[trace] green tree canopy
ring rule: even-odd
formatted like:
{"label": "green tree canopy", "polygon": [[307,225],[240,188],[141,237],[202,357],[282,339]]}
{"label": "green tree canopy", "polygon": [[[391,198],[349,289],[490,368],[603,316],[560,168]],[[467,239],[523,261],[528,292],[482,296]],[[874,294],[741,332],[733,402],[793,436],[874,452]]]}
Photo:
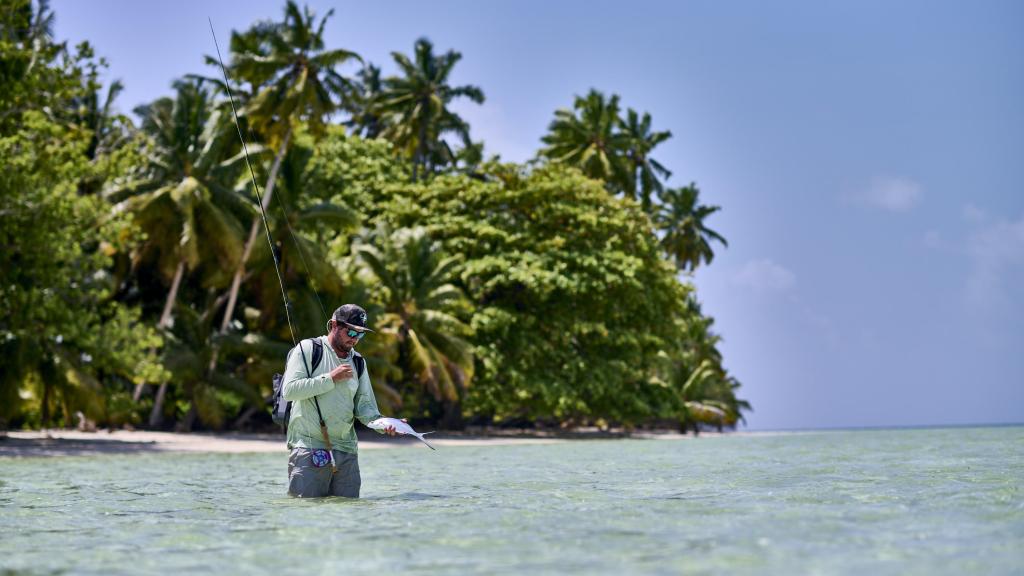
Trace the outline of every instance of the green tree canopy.
{"label": "green tree canopy", "polygon": [[397,226],[424,226],[448,253],[464,255],[460,279],[475,307],[471,322],[475,337],[478,373],[466,404],[469,412],[507,419],[516,417],[570,419],[605,417],[627,422],[658,415],[662,407],[672,405],[672,392],[651,379],[657,360],[681,335],[673,319],[686,315],[685,299],[691,288],[676,281],[674,268],[662,259],[648,218],[634,205],[611,197],[600,183],[564,166],[550,165],[528,174],[514,167],[490,165],[488,182],[460,176],[440,177],[427,185],[406,187],[396,192],[387,212]]}
{"label": "green tree canopy", "polygon": [[[326,312],[344,301],[364,303],[379,328],[362,346],[382,408],[456,427],[465,415],[475,422],[645,423],[672,420],[688,428],[734,425],[751,406],[737,397],[739,384],[725,369],[711,318],[704,316],[684,272],[712,261],[712,243],[726,241],[705,222],[719,207],[699,204],[697,187],[667,188],[668,168],[653,157],[670,132],[654,130],[650,114],[620,109],[619,98],[592,91],[555,115],[538,162],[524,166],[484,160],[484,142],[470,140],[468,123],[451,109],[460,99],[483,103],[480,88],[449,84],[459,52],[436,54],[430,41],[420,39],[409,56],[393,52],[399,73],[387,78],[368,63],[353,81],[339,72],[357,54],[326,45],[324,18],[289,0],[279,21],[261,21],[231,36],[229,76],[240,114],[238,131],[226,97],[215,103],[214,85],[227,94],[227,81],[190,75],[174,85],[174,93],[139,109],[139,130],[113,106],[122,84],[98,82],[104,65],[84,42],[73,50],[52,39],[54,16],[45,0],[11,0],[0,5],[0,316],[0,419],[17,424],[71,424],[76,415],[115,424],[172,416],[178,426],[237,427],[267,418],[264,398],[290,344],[290,322],[298,339],[321,333]],[[155,399],[130,394],[145,384],[161,384]],[[244,169],[239,131],[248,144],[253,170]],[[270,242],[265,242],[259,208],[265,209]]]}
{"label": "green tree canopy", "polygon": [[88,45],[81,45],[74,54],[49,39],[53,19],[44,2],[36,12],[28,1],[14,1],[0,7],[0,244],[0,385],[0,421],[33,425],[73,424],[77,411],[87,417],[118,422],[121,407],[130,397],[129,387],[135,382],[158,380],[165,377],[153,350],[162,344],[156,333],[139,321],[139,310],[114,300],[116,285],[109,270],[112,256],[127,249],[136,238],[128,214],[112,214],[100,195],[79,195],[80,183],[96,179],[97,171],[88,154],[93,133],[74,119],[71,104],[98,89],[93,72],[98,68]]}

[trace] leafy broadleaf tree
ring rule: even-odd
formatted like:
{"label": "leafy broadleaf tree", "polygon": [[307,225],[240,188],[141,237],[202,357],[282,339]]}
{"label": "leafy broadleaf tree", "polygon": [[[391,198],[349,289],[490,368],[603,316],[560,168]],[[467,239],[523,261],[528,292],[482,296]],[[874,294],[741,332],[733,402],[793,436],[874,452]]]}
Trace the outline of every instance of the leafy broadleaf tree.
{"label": "leafy broadleaf tree", "polygon": [[90,74],[99,64],[94,60],[92,47],[85,41],[71,51],[66,44],[53,41],[54,14],[45,0],[34,6],[32,0],[9,0],[0,4],[0,57],[2,89],[0,89],[0,131],[9,134],[18,129],[21,115],[29,111],[37,112],[64,126],[73,111],[71,104],[76,98],[81,98],[97,87],[91,83],[95,80]]}
{"label": "leafy broadleaf tree", "polygon": [[[310,202],[328,202],[346,207],[357,215],[361,224],[370,226],[382,214],[395,183],[408,181],[411,167],[395,155],[392,145],[383,139],[369,140],[347,134],[343,127],[336,126],[329,129],[327,135],[316,143],[313,154],[304,172],[304,195]],[[317,227],[314,235],[317,241],[332,244],[332,253],[339,258],[349,254],[351,245],[347,236],[327,227]]]}
{"label": "leafy broadleaf tree", "polygon": [[537,418],[581,422],[602,419],[633,423],[656,417],[671,417],[676,402],[671,388],[651,382],[661,356],[682,336],[674,320],[687,314],[684,302],[690,288],[676,279],[674,269],[661,255],[650,222],[635,204],[612,197],[600,183],[588,178],[575,169],[552,163],[529,173],[513,165],[486,165],[484,181],[461,176],[441,176],[424,185],[412,185],[395,190],[387,210],[395,228],[423,226],[448,254],[463,254],[459,283],[473,302],[472,327],[477,361],[473,385],[464,404],[468,416],[493,417],[500,421]]}
{"label": "leafy broadleaf tree", "polygon": [[[0,418],[46,426],[54,424],[54,412],[62,415],[56,422],[71,426],[76,410],[95,420],[104,419],[106,391],[100,386],[100,376],[127,383],[156,381],[164,377],[158,358],[150,349],[160,348],[161,339],[154,331],[141,325],[139,311],[111,300],[115,289],[106,270],[113,254],[126,249],[132,236],[127,217],[107,217],[108,206],[97,196],[79,196],[77,183],[91,172],[84,152],[88,144],[87,136],[52,123],[39,113],[31,111],[21,114],[22,130],[0,137],[0,241],[6,248],[0,252],[0,353]],[[26,401],[36,410],[35,416],[26,416]]]}
{"label": "leafy broadleaf tree", "polygon": [[399,52],[391,52],[403,75],[389,77],[384,80],[384,92],[380,97],[379,111],[386,125],[381,135],[393,143],[396,150],[412,160],[413,166],[412,178],[415,183],[421,172],[427,174],[443,163],[452,163],[455,158],[448,143],[441,138],[450,133],[460,138],[465,147],[471,146],[468,123],[448,107],[458,98],[466,98],[477,104],[483,103],[485,98],[481,89],[473,85],[451,86],[448,81],[453,68],[462,58],[461,53],[451,50],[441,55],[434,55],[433,45],[427,38],[421,38],[415,42],[413,59]]}
{"label": "leafy broadleaf tree", "polygon": [[0,425],[73,425],[75,417],[108,420],[112,405],[129,394],[122,386],[165,377],[154,350],[161,345],[160,335],[140,321],[140,310],[113,300],[116,286],[108,269],[113,256],[128,249],[137,238],[127,214],[109,214],[109,206],[97,195],[79,195],[79,184],[98,176],[88,152],[92,132],[74,120],[73,104],[98,88],[90,72],[98,66],[87,43],[73,53],[51,40],[53,16],[44,1],[35,9],[29,0],[16,0],[0,5],[0,58],[3,81],[0,99],[0,246],[0,355]]}

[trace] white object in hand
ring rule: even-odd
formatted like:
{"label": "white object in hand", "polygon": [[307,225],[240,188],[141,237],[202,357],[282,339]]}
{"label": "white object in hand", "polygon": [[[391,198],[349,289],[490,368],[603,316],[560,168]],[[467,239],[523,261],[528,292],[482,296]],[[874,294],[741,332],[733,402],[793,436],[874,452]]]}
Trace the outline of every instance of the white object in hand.
{"label": "white object in hand", "polygon": [[416,432],[409,424],[399,419],[386,417],[382,417],[372,421],[366,425],[373,430],[384,430],[389,426],[393,427],[397,433],[413,436],[417,438],[433,450],[437,450],[427,442],[424,436],[433,432],[420,433]]}

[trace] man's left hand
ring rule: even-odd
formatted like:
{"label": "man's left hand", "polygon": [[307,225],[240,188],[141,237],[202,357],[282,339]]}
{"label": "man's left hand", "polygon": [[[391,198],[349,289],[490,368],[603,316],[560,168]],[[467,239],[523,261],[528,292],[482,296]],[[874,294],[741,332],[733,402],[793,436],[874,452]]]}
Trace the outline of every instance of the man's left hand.
{"label": "man's left hand", "polygon": [[[396,435],[396,430],[394,426],[389,426],[385,427],[384,431],[387,435],[392,437]],[[401,419],[402,422],[407,423],[407,419]]]}

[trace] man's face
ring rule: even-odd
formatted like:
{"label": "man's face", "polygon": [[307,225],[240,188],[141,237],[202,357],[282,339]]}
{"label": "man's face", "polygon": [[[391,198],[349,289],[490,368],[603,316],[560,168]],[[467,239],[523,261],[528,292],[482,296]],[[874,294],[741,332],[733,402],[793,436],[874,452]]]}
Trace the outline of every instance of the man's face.
{"label": "man's face", "polygon": [[330,334],[332,344],[337,348],[343,351],[347,352],[351,350],[356,346],[360,339],[361,332],[355,330],[340,322],[332,320],[332,328]]}

